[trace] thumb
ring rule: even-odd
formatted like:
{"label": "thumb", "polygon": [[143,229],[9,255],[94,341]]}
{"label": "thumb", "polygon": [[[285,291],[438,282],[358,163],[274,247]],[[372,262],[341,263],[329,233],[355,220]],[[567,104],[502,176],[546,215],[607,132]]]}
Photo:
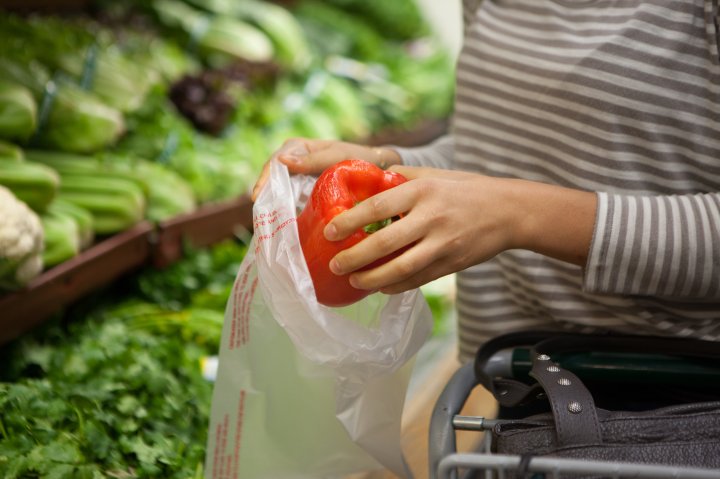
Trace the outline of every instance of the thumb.
{"label": "thumb", "polygon": [[343,148],[327,147],[320,149],[315,149],[308,152],[301,153],[297,152],[283,152],[278,155],[278,160],[287,166],[291,173],[301,174],[318,175],[327,168],[349,157],[341,150]]}
{"label": "thumb", "polygon": [[282,163],[287,166],[290,173],[304,173],[303,166],[306,157],[311,150],[310,140],[302,138],[293,138],[286,141],[279,150],[275,153],[271,159],[275,158]]}

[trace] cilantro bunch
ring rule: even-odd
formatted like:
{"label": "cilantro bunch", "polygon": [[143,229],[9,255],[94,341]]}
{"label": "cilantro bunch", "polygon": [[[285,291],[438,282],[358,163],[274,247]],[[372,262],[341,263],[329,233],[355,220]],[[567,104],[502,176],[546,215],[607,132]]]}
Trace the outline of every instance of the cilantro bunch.
{"label": "cilantro bunch", "polygon": [[203,349],[193,344],[135,329],[122,319],[110,316],[70,325],[66,332],[57,327],[42,338],[23,342],[13,356],[10,369],[17,381],[0,383],[0,478],[132,478],[136,477],[189,478],[198,475],[202,469],[212,385],[202,378],[198,366]]}
{"label": "cilantro bunch", "polygon": [[217,353],[223,322],[223,310],[246,247],[236,242],[226,242],[212,249],[190,252],[188,258],[163,271],[149,269],[128,280],[127,284],[75,308],[74,312],[0,350],[0,459],[0,477],[7,479],[47,478],[52,479],[146,478],[187,479],[202,477],[212,391],[212,385],[201,376],[200,363],[202,357]]}

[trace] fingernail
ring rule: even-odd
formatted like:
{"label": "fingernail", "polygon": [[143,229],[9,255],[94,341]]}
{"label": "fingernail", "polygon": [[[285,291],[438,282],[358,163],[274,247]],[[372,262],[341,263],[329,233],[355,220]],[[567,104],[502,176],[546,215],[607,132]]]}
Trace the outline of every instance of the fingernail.
{"label": "fingernail", "polygon": [[340,268],[339,262],[337,260],[333,259],[332,259],[329,264],[329,268],[331,272],[337,275],[338,275],[342,274]]}
{"label": "fingernail", "polygon": [[337,229],[334,224],[330,223],[325,227],[324,232],[325,238],[331,241],[335,239],[336,238],[338,234]]}
{"label": "fingernail", "polygon": [[349,277],[349,282],[352,287],[356,289],[363,289],[361,288],[360,288],[356,279],[354,275],[353,275]]}

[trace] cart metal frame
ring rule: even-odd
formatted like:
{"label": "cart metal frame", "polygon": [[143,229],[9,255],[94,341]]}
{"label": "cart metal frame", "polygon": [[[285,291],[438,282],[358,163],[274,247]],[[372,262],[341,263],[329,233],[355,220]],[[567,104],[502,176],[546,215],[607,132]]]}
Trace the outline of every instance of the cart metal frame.
{"label": "cart metal frame", "polygon": [[[641,478],[664,479],[668,478],[697,479],[720,479],[720,470],[635,463],[583,460],[547,457],[524,458],[516,455],[493,454],[490,449],[492,428],[502,420],[470,416],[462,416],[460,413],[471,392],[478,384],[475,377],[473,363],[468,363],[456,371],[437,400],[431,418],[429,434],[429,478],[434,479],[459,479],[460,470],[484,471],[484,479],[504,479],[510,472],[541,473],[548,478],[559,479],[568,474],[585,474],[613,478]],[[476,431],[484,433],[481,452],[458,453],[455,435],[457,430]],[[504,362],[507,354],[497,360]]]}

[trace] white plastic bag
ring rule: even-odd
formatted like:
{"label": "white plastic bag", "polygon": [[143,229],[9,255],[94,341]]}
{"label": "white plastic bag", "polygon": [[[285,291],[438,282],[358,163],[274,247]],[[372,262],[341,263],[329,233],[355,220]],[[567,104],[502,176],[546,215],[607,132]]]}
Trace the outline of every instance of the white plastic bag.
{"label": "white plastic bag", "polygon": [[251,247],[240,268],[226,312],[218,373],[213,400],[205,472],[206,479],[287,479],[334,478],[355,472],[386,467],[401,477],[409,476],[400,447],[400,421],[413,358],[428,336],[431,326],[431,314],[419,290],[391,296],[374,294],[346,308],[329,308],[317,303],[300,245],[295,221],[297,213],[311,191],[315,178],[288,175],[286,166],[272,160],[270,179],[254,204],[254,235]]}

